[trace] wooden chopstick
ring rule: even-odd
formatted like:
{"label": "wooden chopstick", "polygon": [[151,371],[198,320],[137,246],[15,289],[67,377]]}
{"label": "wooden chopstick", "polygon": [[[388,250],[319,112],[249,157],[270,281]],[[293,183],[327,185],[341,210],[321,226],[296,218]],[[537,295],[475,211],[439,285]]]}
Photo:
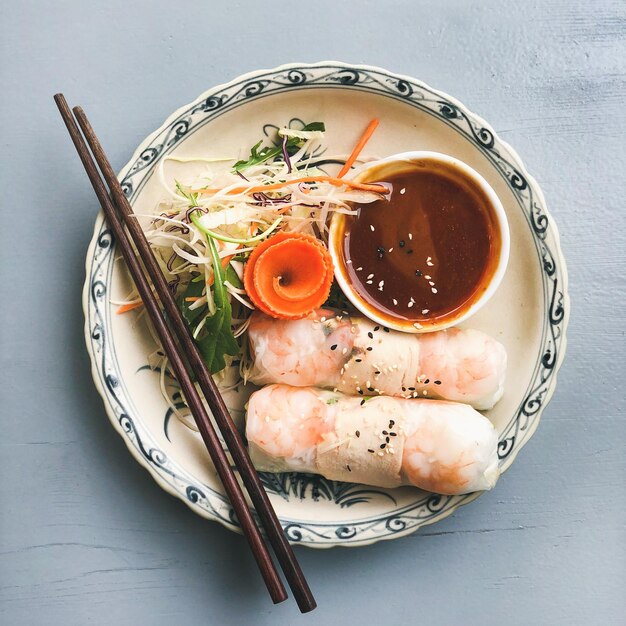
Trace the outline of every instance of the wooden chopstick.
{"label": "wooden chopstick", "polygon": [[107,157],[83,110],[79,107],[74,107],[73,111],[101,171],[112,193],[116,206],[123,216],[127,227],[163,306],[211,410],[263,526],[301,611],[306,612],[313,610],[317,605],[293,551],[283,531],[269,498],[251,461],[242,438],[233,422],[225,403],[177,306],[153,252]]}
{"label": "wooden chopstick", "polygon": [[116,238],[147,311],[160,339],[185,396],[215,467],[237,516],[244,534],[249,543],[271,597],[274,603],[282,602],[287,598],[287,594],[259,530],[249,509],[240,486],[230,466],[220,441],[175,344],[163,315],[146,279],[109,196],[63,95],[58,93],[54,98],[90,180]]}

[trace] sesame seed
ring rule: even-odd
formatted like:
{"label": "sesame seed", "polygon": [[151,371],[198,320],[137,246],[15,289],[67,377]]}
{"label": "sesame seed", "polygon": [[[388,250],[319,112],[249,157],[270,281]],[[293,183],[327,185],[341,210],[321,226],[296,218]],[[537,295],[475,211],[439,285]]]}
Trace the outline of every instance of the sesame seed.
{"label": "sesame seed", "polygon": [[382,457],[383,455],[384,457],[384,453],[381,451],[379,451],[378,454],[378,456]]}
{"label": "sesame seed", "polygon": [[347,470],[350,472],[352,471],[350,467],[350,465],[346,465]]}
{"label": "sesame seed", "polygon": [[415,272],[415,275],[419,277],[423,274],[421,270],[417,269]]}
{"label": "sesame seed", "polygon": [[330,349],[334,351],[335,349],[336,351],[337,345],[338,344],[335,344],[331,345]]}
{"label": "sesame seed", "polygon": [[393,301],[394,305],[397,305],[398,303],[397,299],[394,298],[392,301]]}
{"label": "sesame seed", "polygon": [[424,390],[423,393],[424,396],[426,396],[428,392],[427,390]]}
{"label": "sesame seed", "polygon": [[425,275],[425,277],[424,275],[425,279],[430,280],[432,279],[430,275]]}
{"label": "sesame seed", "polygon": [[406,244],[404,240],[400,240],[399,243],[399,247],[404,248]]}
{"label": "sesame seed", "polygon": [[389,248],[388,252],[391,253],[393,251],[393,247]]}
{"label": "sesame seed", "polygon": [[429,266],[431,266],[431,268],[434,264],[431,262],[427,261],[426,265]]}
{"label": "sesame seed", "polygon": [[400,193],[401,195],[405,194],[406,190],[406,188],[402,188],[400,191]]}
{"label": "sesame seed", "polygon": [[356,268],[356,271],[362,271],[363,269],[363,267],[360,267]]}
{"label": "sesame seed", "polygon": [[271,416],[267,415],[265,417],[265,421],[267,424],[270,420],[270,417]]}
{"label": "sesame seed", "polygon": [[372,283],[373,285],[373,281],[371,280],[367,280],[366,283],[367,284],[371,285]]}
{"label": "sesame seed", "polygon": [[416,329],[420,329],[423,328],[422,324],[421,324],[417,322],[416,321],[413,325]]}
{"label": "sesame seed", "polygon": [[[361,431],[357,430],[355,432],[356,437],[359,438],[360,436],[360,432]],[[361,401],[364,402],[364,401],[365,400]]]}
{"label": "sesame seed", "polygon": [[376,452],[372,449],[368,449],[368,452],[372,453]]}
{"label": "sesame seed", "polygon": [[373,330],[374,330],[374,332],[378,331],[380,328],[380,326],[376,325],[378,326],[375,326]]}
{"label": "sesame seed", "polygon": [[434,384],[439,385],[441,385],[442,384],[440,380],[436,380],[435,379]]}
{"label": "sesame seed", "polygon": [[379,445],[380,449],[384,449],[386,447],[386,443],[381,444],[380,447]]}
{"label": "sesame seed", "polygon": [[431,290],[433,294],[436,294],[437,293],[437,289],[433,287],[432,286]]}
{"label": "sesame seed", "polygon": [[346,264],[352,264],[352,260],[350,259],[349,258],[346,262]]}
{"label": "sesame seed", "polygon": [[356,361],[355,362],[359,363],[362,362],[362,359],[358,358],[354,360]]}
{"label": "sesame seed", "polygon": [[365,403],[365,399],[362,399],[360,403],[360,406],[363,406]]}
{"label": "sesame seed", "polygon": [[409,240],[412,240],[413,236],[412,233],[409,233],[408,236]]}
{"label": "sesame seed", "polygon": [[408,308],[410,308],[414,306],[414,302],[413,301],[409,301],[408,306],[407,304]]}
{"label": "sesame seed", "polygon": [[426,385],[430,383],[430,379],[428,378],[427,378],[422,382]]}
{"label": "sesame seed", "polygon": [[423,315],[425,315],[429,313],[429,309],[423,309],[422,312]]}
{"label": "sesame seed", "polygon": [[372,273],[367,276],[367,280],[369,280],[373,278],[374,276],[374,274]]}
{"label": "sesame seed", "polygon": [[383,331],[388,333],[390,332],[389,328],[385,327],[383,327]]}
{"label": "sesame seed", "polygon": [[373,233],[375,230],[374,226],[370,224],[370,228]]}
{"label": "sesame seed", "polygon": [[373,339],[373,334],[372,332],[368,332],[367,334],[370,339]]}
{"label": "sesame seed", "polygon": [[379,283],[379,288],[383,287],[384,285],[384,280],[381,280]]}

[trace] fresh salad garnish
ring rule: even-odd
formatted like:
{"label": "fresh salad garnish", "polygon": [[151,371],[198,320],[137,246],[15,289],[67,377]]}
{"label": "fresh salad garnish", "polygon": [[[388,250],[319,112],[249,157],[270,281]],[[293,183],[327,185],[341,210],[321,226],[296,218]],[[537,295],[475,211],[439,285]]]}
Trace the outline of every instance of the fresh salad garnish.
{"label": "fresh salad garnish", "polygon": [[[235,359],[242,349],[238,342],[247,329],[251,311],[257,308],[275,317],[300,318],[324,303],[331,289],[333,269],[326,243],[330,217],[336,212],[354,214],[351,204],[373,202],[389,191],[382,185],[352,182],[343,178],[359,158],[361,150],[379,123],[373,120],[351,153],[330,155],[326,143],[327,132],[323,122],[305,123],[294,121],[289,126],[277,129],[274,135],[255,144],[245,159],[164,156],[159,163],[157,174],[166,196],[158,205],[156,214],[137,216],[148,221],[142,224],[172,291],[212,373],[220,372]],[[122,313],[142,306],[135,292],[117,310]]]}

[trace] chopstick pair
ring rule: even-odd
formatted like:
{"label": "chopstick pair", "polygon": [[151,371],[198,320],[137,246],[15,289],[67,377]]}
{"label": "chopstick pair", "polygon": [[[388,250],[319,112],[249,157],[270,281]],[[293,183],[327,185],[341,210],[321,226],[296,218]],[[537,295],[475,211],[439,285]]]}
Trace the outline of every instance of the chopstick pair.
{"label": "chopstick pair", "polygon": [[[301,611],[308,612],[316,608],[316,603],[295,556],[231,417],[220,393],[210,374],[173,298],[163,274],[102,147],[82,109],[76,106],[72,113],[62,93],[53,97],[117,241],[145,307],[165,350],[208,451],[252,551],[273,602],[278,603],[286,600],[287,594],[262,535],[248,507],[242,490],[234,474],[185,363],[186,359],[208,403],[268,538]],[[142,270],[141,262],[145,268],[164,311],[160,307]],[[181,354],[166,320],[170,322],[185,358]],[[128,229],[141,260],[137,258],[124,226]],[[89,148],[107,184],[102,180],[89,150]]]}

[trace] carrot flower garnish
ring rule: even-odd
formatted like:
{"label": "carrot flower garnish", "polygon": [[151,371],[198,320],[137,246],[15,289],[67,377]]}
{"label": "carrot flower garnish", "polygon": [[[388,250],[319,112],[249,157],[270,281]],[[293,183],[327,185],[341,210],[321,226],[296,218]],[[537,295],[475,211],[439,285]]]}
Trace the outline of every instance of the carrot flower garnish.
{"label": "carrot flower garnish", "polygon": [[297,319],[305,316],[323,304],[328,297],[333,277],[332,259],[326,247],[316,238],[306,234],[280,232],[257,246],[250,256],[244,270],[244,287],[253,304],[260,310],[273,317],[285,319]]}

